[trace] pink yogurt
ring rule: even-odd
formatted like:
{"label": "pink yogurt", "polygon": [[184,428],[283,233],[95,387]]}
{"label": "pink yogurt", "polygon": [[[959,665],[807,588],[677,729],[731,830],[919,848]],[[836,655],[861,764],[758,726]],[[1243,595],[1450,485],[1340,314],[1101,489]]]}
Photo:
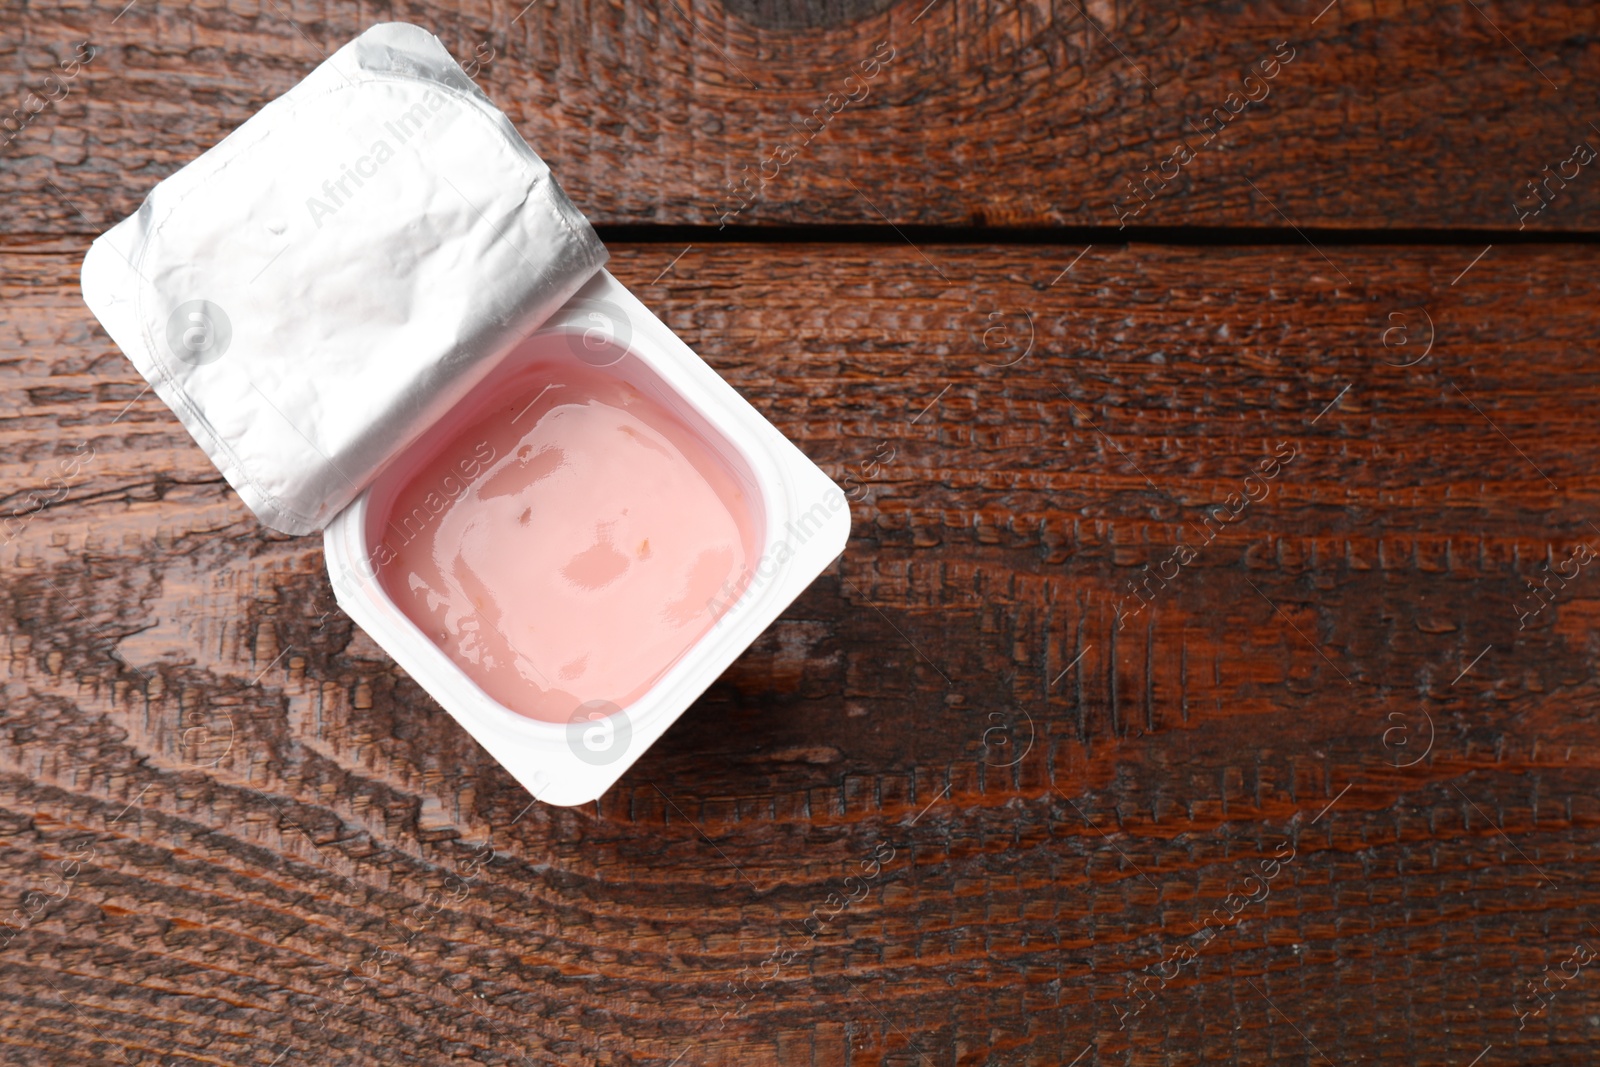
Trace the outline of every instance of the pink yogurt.
{"label": "pink yogurt", "polygon": [[623,709],[644,694],[712,625],[755,558],[757,532],[751,501],[713,443],[630,379],[631,357],[615,368],[600,369],[571,358],[529,365],[493,393],[487,407],[415,468],[394,499],[372,555],[381,581],[395,604],[491,697],[522,716],[565,723],[588,701],[607,701]]}

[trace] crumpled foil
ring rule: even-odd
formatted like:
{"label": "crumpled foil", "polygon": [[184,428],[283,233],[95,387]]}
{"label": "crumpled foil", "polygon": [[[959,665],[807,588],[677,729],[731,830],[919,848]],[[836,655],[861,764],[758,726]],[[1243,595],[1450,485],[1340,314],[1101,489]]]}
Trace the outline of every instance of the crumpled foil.
{"label": "crumpled foil", "polygon": [[210,150],[156,186],[136,213],[94,241],[81,279],[85,300],[120,347],[264,524],[287,534],[307,534],[323,528],[400,452],[466,394],[514,344],[558,309],[606,262],[606,249],[541,160],[432,35],[415,26],[392,22],[368,29]]}

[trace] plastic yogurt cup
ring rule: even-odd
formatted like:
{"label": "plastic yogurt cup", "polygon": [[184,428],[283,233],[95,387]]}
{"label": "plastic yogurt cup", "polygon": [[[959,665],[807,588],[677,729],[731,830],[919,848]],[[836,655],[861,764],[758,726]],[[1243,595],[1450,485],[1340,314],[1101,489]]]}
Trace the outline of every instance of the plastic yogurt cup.
{"label": "plastic yogurt cup", "polygon": [[850,524],[844,492],[605,270],[605,248],[545,165],[430,33],[393,22],[370,28],[207,152],[156,186],[136,213],[97,239],[84,261],[82,285],[88,307],[263,523],[287,534],[321,533],[338,604],[539,800],[571,806],[598,798],[843,550]]}

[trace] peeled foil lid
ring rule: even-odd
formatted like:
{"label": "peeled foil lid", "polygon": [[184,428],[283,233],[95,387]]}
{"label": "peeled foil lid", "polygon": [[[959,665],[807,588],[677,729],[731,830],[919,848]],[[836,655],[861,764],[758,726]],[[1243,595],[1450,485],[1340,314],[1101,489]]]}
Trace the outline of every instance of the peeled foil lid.
{"label": "peeled foil lid", "polygon": [[415,26],[393,22],[368,29],[214,147],[155,187],[138,211],[95,241],[84,262],[82,287],[86,303],[263,524],[285,533],[306,534],[323,528],[399,453],[468,392],[515,343],[555,312],[606,262],[605,248],[540,159],[431,34]]}

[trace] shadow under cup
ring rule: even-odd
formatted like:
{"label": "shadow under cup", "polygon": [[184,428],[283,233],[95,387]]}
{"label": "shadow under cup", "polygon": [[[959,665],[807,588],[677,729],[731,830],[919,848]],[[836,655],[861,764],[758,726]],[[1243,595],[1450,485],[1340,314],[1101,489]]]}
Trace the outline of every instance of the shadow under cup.
{"label": "shadow under cup", "polygon": [[485,694],[515,714],[563,724],[621,711],[640,698],[708,632],[749,583],[765,533],[765,511],[756,478],[739,450],[632,349],[567,327],[531,335],[444,418],[405,451],[374,483],[364,536],[368,557],[380,585],[395,606]]}

